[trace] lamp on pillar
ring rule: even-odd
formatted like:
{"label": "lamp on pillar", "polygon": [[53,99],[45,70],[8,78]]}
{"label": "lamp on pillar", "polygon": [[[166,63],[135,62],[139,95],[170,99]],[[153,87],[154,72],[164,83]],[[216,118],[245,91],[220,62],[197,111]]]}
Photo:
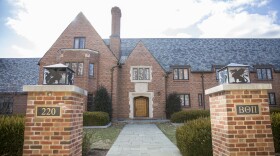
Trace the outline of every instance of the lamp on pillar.
{"label": "lamp on pillar", "polygon": [[55,65],[44,66],[44,79],[43,84],[46,85],[73,85],[74,81],[74,73],[75,73],[72,69],[65,65],[61,64],[53,64]]}
{"label": "lamp on pillar", "polygon": [[234,63],[231,63],[229,64],[218,71],[219,77],[219,84],[232,83],[250,83],[249,70],[249,65],[238,64]]}

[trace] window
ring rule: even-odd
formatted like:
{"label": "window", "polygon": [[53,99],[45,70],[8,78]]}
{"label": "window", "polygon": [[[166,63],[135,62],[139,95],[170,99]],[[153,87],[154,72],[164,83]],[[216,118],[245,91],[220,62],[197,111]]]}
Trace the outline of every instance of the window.
{"label": "window", "polygon": [[259,68],[261,69],[257,69],[257,75],[259,80],[272,80],[272,70],[269,68]]}
{"label": "window", "polygon": [[132,80],[150,80],[150,68],[134,68],[136,67],[132,68]]}
{"label": "window", "polygon": [[84,49],[85,47],[85,37],[75,37],[74,40],[74,49]]}
{"label": "window", "polygon": [[183,94],[179,95],[179,96],[181,100],[181,105],[186,107],[190,107],[190,101],[189,94]]}
{"label": "window", "polygon": [[184,68],[177,68],[173,70],[173,79],[176,80],[188,80],[189,79],[188,74],[188,69]]}
{"label": "window", "polygon": [[0,96],[0,114],[12,114],[13,110],[13,97],[11,96]]}
{"label": "window", "polygon": [[268,93],[269,101],[269,105],[276,105],[275,93]]}
{"label": "window", "polygon": [[94,64],[90,64],[89,69],[89,76],[92,76],[93,78],[94,74]]}
{"label": "window", "polygon": [[203,106],[203,102],[201,101],[203,101],[202,96],[202,94],[198,94],[198,102],[199,106]]}
{"label": "window", "polygon": [[72,69],[75,73],[76,75],[81,76],[83,75],[83,63],[71,62],[66,62],[65,65]]}

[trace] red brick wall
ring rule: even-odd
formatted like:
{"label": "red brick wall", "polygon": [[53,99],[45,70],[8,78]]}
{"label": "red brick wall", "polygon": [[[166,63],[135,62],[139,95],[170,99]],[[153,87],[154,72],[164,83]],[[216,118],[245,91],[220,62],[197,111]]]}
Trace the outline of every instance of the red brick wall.
{"label": "red brick wall", "polygon": [[[83,98],[81,95],[71,92],[52,92],[50,96],[48,92],[28,92],[28,103],[26,113],[24,140],[23,155],[26,156],[35,155],[39,156],[50,155],[68,155],[75,156],[82,155],[82,144],[83,122]],[[35,109],[36,105],[61,106],[62,112],[60,117],[35,117]]]}
{"label": "red brick wall", "polygon": [[26,113],[27,101],[27,94],[19,94],[14,96],[13,110],[13,114],[24,114]]}
{"label": "red brick wall", "polygon": [[119,71],[119,88],[118,92],[120,101],[119,102],[119,117],[122,118],[128,118],[128,115],[130,111],[129,108],[129,92],[134,92],[135,90],[135,83],[130,81],[130,70],[131,66],[150,66],[153,68],[151,69],[152,75],[152,82],[148,82],[148,92],[154,92],[153,105],[154,106],[153,110],[153,114],[154,118],[164,118],[165,116],[165,73],[164,71],[151,54],[144,46],[143,43],[140,42],[133,51],[130,55],[126,62]]}
{"label": "red brick wall", "polygon": [[[186,107],[183,109],[200,109],[204,108],[198,105],[198,94],[203,92],[202,91],[202,84],[201,73],[195,73],[189,72],[189,80],[173,80],[173,73],[168,74],[167,93],[169,94],[173,92],[177,92],[179,94],[190,94],[190,102],[191,106],[190,108]],[[273,80],[269,81],[263,80],[259,80],[257,79],[257,75],[254,71],[254,73],[250,73],[251,84],[252,83],[271,83],[272,85],[272,90],[268,90],[268,92],[275,92],[277,107],[280,107],[280,74],[278,73],[273,72]],[[218,81],[216,79],[216,74],[214,70],[213,73],[204,73],[204,84],[205,90],[213,87],[219,85]],[[207,95],[205,96],[206,108],[209,109],[209,96]]]}
{"label": "red brick wall", "polygon": [[[80,87],[89,91],[89,92],[94,94],[98,86],[102,85],[107,89],[110,94],[112,89],[113,91],[112,99],[114,110],[116,109],[117,101],[116,90],[117,92],[117,70],[115,70],[113,75],[114,79],[113,87],[111,87],[112,82],[111,69],[118,64],[118,60],[117,59],[104,42],[103,40],[85,17],[81,14],[79,14],[74,21],[69,24],[69,25],[59,37],[49,50],[48,50],[40,61],[39,85],[43,83],[43,66],[59,63],[69,62],[73,61],[77,61],[84,62],[84,76],[75,78],[74,84]],[[90,54],[90,58],[85,57],[86,52],[85,54],[84,50],[75,49],[75,51],[71,52],[67,52],[63,54],[63,57],[61,57],[61,49],[72,49],[74,42],[74,37],[86,37],[85,49],[89,49],[98,52],[98,54]],[[88,67],[90,62],[95,63],[95,78],[88,78]],[[74,54],[74,52],[77,53],[79,54]]]}
{"label": "red brick wall", "polygon": [[[235,156],[244,155],[274,155],[274,146],[272,132],[271,128],[270,113],[268,107],[268,98],[266,90],[239,90],[237,91],[226,91],[212,94],[210,98],[211,123],[213,152],[215,156],[222,155],[231,155]],[[259,106],[260,114],[248,115],[237,115],[236,104],[244,104],[248,105],[252,104],[256,104]]]}

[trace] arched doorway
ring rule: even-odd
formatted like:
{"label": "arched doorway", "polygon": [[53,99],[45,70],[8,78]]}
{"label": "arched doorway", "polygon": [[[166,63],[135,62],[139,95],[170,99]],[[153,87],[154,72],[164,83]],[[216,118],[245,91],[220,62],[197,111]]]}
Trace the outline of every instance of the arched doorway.
{"label": "arched doorway", "polygon": [[134,100],[134,116],[137,117],[149,117],[149,98],[147,97],[142,96],[138,97],[135,97]]}

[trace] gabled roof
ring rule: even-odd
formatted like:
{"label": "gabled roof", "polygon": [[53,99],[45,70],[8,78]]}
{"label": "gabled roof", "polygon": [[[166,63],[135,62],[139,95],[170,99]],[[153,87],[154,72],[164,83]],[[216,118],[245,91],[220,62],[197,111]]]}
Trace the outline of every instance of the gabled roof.
{"label": "gabled roof", "polygon": [[22,89],[23,85],[35,85],[38,83],[39,75],[39,68],[38,64],[39,58],[0,58],[0,92],[22,92]]}
{"label": "gabled roof", "polygon": [[143,39],[122,39],[121,44],[122,57],[121,61],[122,64],[135,47],[140,40],[144,43],[145,46],[152,54],[166,71],[170,71],[170,67],[175,66],[191,66],[191,71],[212,71],[213,65],[220,66],[225,66],[231,63],[235,63],[248,65],[252,66],[261,64],[262,65],[272,65],[276,71],[280,71],[280,39],[192,39],[170,38],[152,38],[148,39],[147,38]]}

